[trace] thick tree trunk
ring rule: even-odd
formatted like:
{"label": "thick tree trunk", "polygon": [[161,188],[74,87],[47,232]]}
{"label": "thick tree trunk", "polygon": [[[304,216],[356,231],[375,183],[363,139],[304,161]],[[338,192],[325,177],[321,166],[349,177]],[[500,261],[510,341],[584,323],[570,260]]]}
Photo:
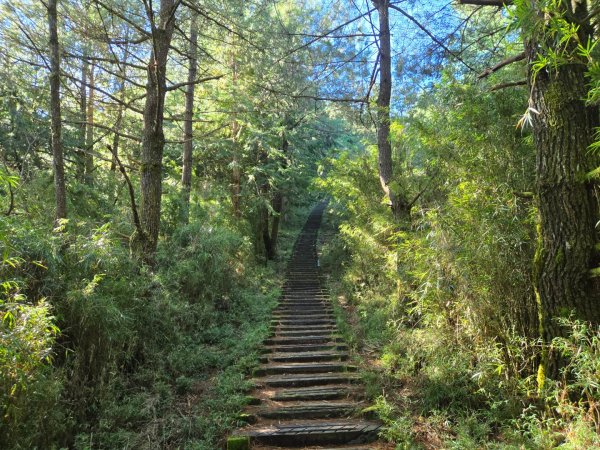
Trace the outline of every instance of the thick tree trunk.
{"label": "thick tree trunk", "polygon": [[373,3],[378,10],[379,20],[379,65],[380,69],[379,82],[379,91],[377,99],[377,129],[378,163],[380,182],[385,195],[389,198],[390,204],[394,217],[397,221],[406,220],[409,215],[409,207],[402,194],[397,191],[397,187],[392,187],[393,175],[392,148],[390,138],[390,105],[392,85],[391,60],[391,45],[389,21],[389,0],[373,0]]}
{"label": "thick tree trunk", "polygon": [[[586,66],[576,60],[539,71],[535,76],[531,69],[533,62],[537,60],[540,46],[529,42],[526,49],[529,65],[530,109],[536,153],[537,178],[536,183],[539,214],[538,233],[538,244],[534,264],[534,279],[539,311],[540,334],[548,345],[554,337],[563,336],[564,332],[556,318],[567,317],[573,312],[577,318],[600,324],[600,288],[590,279],[590,271],[594,262],[594,246],[599,237],[595,227],[598,217],[598,207],[592,188],[585,180],[585,174],[598,166],[599,160],[587,149],[593,141],[598,115],[597,108],[587,107],[584,100],[587,92]],[[561,364],[560,357],[545,350],[538,379],[542,388],[545,376],[556,377]],[[587,42],[586,36],[581,36],[582,42]]]}
{"label": "thick tree trunk", "polygon": [[[144,263],[154,265],[160,225],[162,185],[162,162],[165,140],[163,128],[164,112],[164,105],[166,90],[166,69],[168,53],[173,33],[175,21],[174,17],[176,5],[174,0],[161,0],[158,26],[152,24],[153,48],[148,66],[148,78],[146,88],[146,101],[144,111],[144,123],[141,160],[141,215],[140,220],[143,234],[137,233],[133,240],[133,250]],[[152,14],[148,12],[149,19]]]}
{"label": "thick tree trunk", "polygon": [[181,180],[182,186],[182,221],[187,224],[189,220],[190,196],[191,189],[193,145],[193,115],[195,84],[193,83],[196,79],[197,73],[197,39],[198,35],[197,24],[197,13],[192,11],[192,16],[190,28],[189,57],[188,82],[185,99],[184,136],[184,142],[182,168],[182,176]]}
{"label": "thick tree trunk", "polygon": [[51,142],[53,158],[53,167],[54,177],[56,210],[55,215],[56,221],[67,217],[67,212],[66,191],[61,130],[62,132],[61,119],[60,78],[60,56],[58,36],[57,15],[57,0],[48,0],[47,4],[49,33],[50,59],[50,74],[49,78],[50,90],[51,137]]}

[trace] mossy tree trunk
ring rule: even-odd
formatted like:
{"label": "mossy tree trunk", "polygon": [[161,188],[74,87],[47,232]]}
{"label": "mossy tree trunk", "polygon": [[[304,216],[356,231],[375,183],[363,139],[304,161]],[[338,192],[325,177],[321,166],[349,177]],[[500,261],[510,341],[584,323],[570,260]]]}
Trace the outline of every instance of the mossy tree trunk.
{"label": "mossy tree trunk", "polygon": [[[540,333],[547,345],[553,338],[565,334],[556,319],[574,313],[574,317],[600,324],[600,287],[590,276],[590,270],[594,264],[594,246],[598,236],[595,226],[598,220],[598,205],[592,186],[586,180],[585,174],[598,166],[598,159],[589,150],[598,120],[598,108],[587,106],[584,100],[587,94],[586,65],[575,58],[556,67],[547,67],[534,74],[532,67],[541,48],[540,43],[531,41],[525,46],[529,65],[530,113],[536,150],[536,172],[537,204],[539,212],[538,235],[538,246],[534,263],[534,280],[539,312]],[[542,387],[545,376],[556,376],[561,365],[560,356],[546,350],[542,358],[539,381]],[[581,42],[587,42],[587,34],[582,26],[580,33]],[[584,11],[569,11],[574,16],[583,15]]]}

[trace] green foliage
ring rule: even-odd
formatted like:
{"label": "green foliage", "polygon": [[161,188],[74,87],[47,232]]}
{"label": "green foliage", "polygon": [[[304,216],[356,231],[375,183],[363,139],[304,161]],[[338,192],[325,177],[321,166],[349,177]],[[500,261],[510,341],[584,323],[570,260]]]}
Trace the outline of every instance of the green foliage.
{"label": "green foliage", "polygon": [[247,437],[230,437],[227,442],[227,450],[246,450],[250,448],[249,438]]}
{"label": "green foliage", "polygon": [[[247,376],[258,359],[257,348],[268,331],[268,317],[278,291],[274,269],[256,266],[249,238],[228,223],[221,209],[213,209],[208,202],[203,212],[195,210],[194,215],[204,214],[205,220],[174,229],[171,239],[160,244],[157,271],[151,272],[131,262],[127,236],[123,236],[120,223],[97,226],[82,220],[65,221],[62,232],[51,234],[13,216],[2,221],[3,236],[11,235],[3,263],[2,330],[3,342],[0,360],[3,425],[10,449],[65,445],[75,448],[121,448],[133,445],[143,449],[150,442],[163,446],[193,444],[194,448],[214,449],[226,429],[237,426],[237,414],[246,401]],[[284,253],[297,232],[284,226],[282,233]]]}
{"label": "green foliage", "polygon": [[[371,149],[350,151],[323,163],[326,175],[315,182],[334,198],[326,224],[340,234],[327,240],[323,248],[322,264],[330,273],[338,302],[337,313],[355,326],[343,329],[353,347],[369,356],[370,395],[375,401],[374,409],[386,423],[387,438],[412,449],[435,436],[434,448],[552,448],[560,444],[567,448],[593,448],[596,444],[597,410],[597,337],[582,325],[572,326],[571,337],[555,342],[556,351],[567,353],[571,362],[561,383],[551,382],[543,399],[537,398],[535,376],[538,362],[537,311],[531,286],[535,209],[529,194],[534,183],[531,140],[515,131],[516,94],[507,91],[489,94],[448,77],[441,82],[432,98],[424,96],[412,114],[395,126],[396,166],[403,176],[398,185],[410,195],[423,191],[412,210],[412,225],[398,232],[378,184],[376,153]],[[434,430],[424,436],[423,428]]]}

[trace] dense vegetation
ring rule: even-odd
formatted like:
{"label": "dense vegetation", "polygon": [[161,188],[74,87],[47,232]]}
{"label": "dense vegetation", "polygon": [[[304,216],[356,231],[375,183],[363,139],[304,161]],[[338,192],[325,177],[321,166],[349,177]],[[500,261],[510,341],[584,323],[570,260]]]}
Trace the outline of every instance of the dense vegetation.
{"label": "dense vegetation", "polygon": [[464,0],[456,4],[411,2],[215,1],[48,0],[44,2],[0,2],[0,210],[0,316],[0,448],[219,448],[226,431],[240,423],[247,383],[279,292],[280,273],[308,207],[319,198],[330,198],[322,239],[322,259],[344,334],[356,351],[376,412],[386,425],[383,437],[401,448],[600,448],[600,220],[599,157],[596,139],[600,77],[597,47],[598,2]]}

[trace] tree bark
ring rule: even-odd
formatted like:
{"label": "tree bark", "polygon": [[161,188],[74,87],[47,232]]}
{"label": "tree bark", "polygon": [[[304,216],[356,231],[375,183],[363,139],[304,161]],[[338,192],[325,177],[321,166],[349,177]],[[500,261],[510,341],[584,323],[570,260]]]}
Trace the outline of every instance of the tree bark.
{"label": "tree bark", "polygon": [[[116,171],[118,165],[117,160],[119,157],[120,133],[122,125],[125,99],[125,80],[127,73],[127,63],[129,51],[129,44],[124,45],[123,60],[121,61],[119,73],[120,77],[115,77],[115,82],[119,84],[119,98],[117,116],[114,128],[115,132],[113,137],[112,152],[112,157],[110,169],[111,172]],[[125,39],[127,40],[129,36],[127,33]]]}
{"label": "tree bark", "polygon": [[380,69],[379,82],[379,91],[377,99],[377,137],[379,177],[382,188],[389,201],[394,218],[398,221],[408,218],[410,208],[403,195],[392,186],[393,176],[392,148],[390,138],[390,105],[392,85],[391,60],[391,45],[389,21],[389,0],[373,0],[373,4],[377,8],[379,17],[379,65]]}
{"label": "tree bark", "polygon": [[[598,218],[598,205],[591,185],[586,182],[585,174],[599,165],[598,157],[587,149],[594,140],[594,131],[598,121],[598,111],[596,107],[587,107],[584,100],[587,93],[586,67],[584,63],[575,59],[573,47],[573,59],[556,67],[548,67],[534,74],[531,68],[543,46],[538,42],[529,42],[525,45],[529,67],[530,110],[536,153],[536,198],[539,212],[538,235],[538,245],[534,262],[534,283],[539,312],[540,333],[547,346],[542,357],[538,381],[542,388],[545,376],[556,377],[562,364],[559,355],[547,352],[553,337],[563,336],[565,331],[555,320],[573,313],[576,318],[585,320],[597,325],[600,321],[600,285],[590,278],[590,270],[594,264],[594,246],[598,239],[598,234],[595,228]],[[580,42],[588,42],[585,27],[580,28]],[[569,12],[575,16],[585,16],[585,12],[575,10]],[[577,6],[585,8],[585,1]]]}
{"label": "tree bark", "polygon": [[193,153],[193,115],[194,101],[195,83],[197,72],[197,40],[198,36],[197,23],[198,12],[193,11],[192,15],[190,29],[189,56],[188,83],[185,96],[184,135],[184,144],[182,162],[182,176],[181,180],[182,186],[182,222],[186,224],[189,222],[190,196],[191,188]]}
{"label": "tree bark", "polygon": [[56,222],[67,217],[67,207],[64,165],[61,133],[62,129],[61,120],[60,77],[60,54],[58,36],[57,13],[57,0],[48,0],[47,5],[49,33],[50,61],[50,73],[49,77],[50,91],[51,138],[51,144],[52,150],[56,208],[55,215]]}
{"label": "tree bark", "polygon": [[84,48],[83,53],[81,72],[80,103],[80,114],[81,118],[80,133],[80,149],[77,153],[76,158],[76,177],[79,182],[83,182],[85,174],[85,157],[87,121],[87,87],[88,83],[87,78],[89,67],[88,59],[86,58],[87,52],[87,48]]}
{"label": "tree bark", "polygon": [[92,152],[94,143],[94,87],[95,83],[94,68],[93,63],[89,68],[89,93],[87,102],[86,121],[86,141],[84,157],[85,164],[84,181],[88,186],[93,184],[94,159]]}
{"label": "tree bark", "polygon": [[[279,228],[281,220],[281,215],[283,211],[284,197],[281,189],[277,188],[273,195],[273,198],[271,204],[274,212],[271,227],[270,239],[269,242],[270,248],[268,252],[272,260],[277,254],[277,247]],[[283,157],[286,158],[289,146],[289,143],[286,136],[285,129],[282,134],[281,150]],[[283,164],[285,168],[285,159],[284,160]]]}
{"label": "tree bark", "polygon": [[[233,156],[232,161],[232,173],[231,196],[233,213],[236,218],[240,218],[241,216],[240,200],[241,194],[241,172],[240,161],[237,144],[241,128],[237,119],[235,111],[232,115],[231,127],[232,145]],[[235,89],[237,85],[238,75],[234,43],[234,39],[232,36],[232,45],[230,65],[232,72],[232,83],[235,93]]]}
{"label": "tree bark", "polygon": [[154,265],[160,225],[162,185],[162,162],[165,139],[163,127],[164,115],[164,105],[166,90],[166,68],[169,49],[175,25],[175,10],[178,4],[173,0],[161,0],[158,26],[155,25],[152,11],[148,9],[147,13],[151,22],[153,47],[147,71],[146,100],[144,110],[144,122],[141,161],[141,207],[140,218],[143,234],[136,233],[132,243],[132,249],[145,264]]}

